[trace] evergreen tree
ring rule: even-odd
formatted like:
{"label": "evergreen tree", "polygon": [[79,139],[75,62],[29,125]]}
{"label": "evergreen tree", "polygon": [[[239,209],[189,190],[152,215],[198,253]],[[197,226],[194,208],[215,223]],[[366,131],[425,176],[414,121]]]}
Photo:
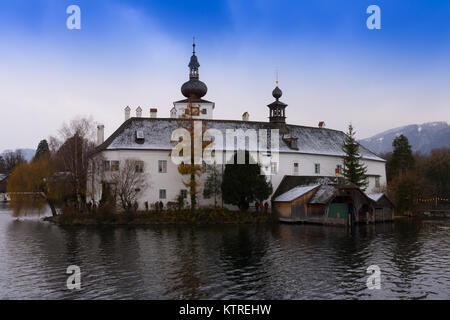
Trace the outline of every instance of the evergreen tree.
{"label": "evergreen tree", "polygon": [[261,174],[261,168],[259,164],[250,164],[250,155],[248,151],[245,151],[245,164],[238,164],[237,160],[238,154],[236,152],[233,158],[233,162],[226,164],[223,177],[222,186],[222,196],[225,203],[236,205],[242,210],[247,210],[250,203],[256,200],[262,201],[268,198],[272,192],[272,184],[268,182],[265,176]]}
{"label": "evergreen tree", "polygon": [[413,169],[415,162],[412,152],[411,147],[408,140],[404,135],[400,135],[394,139],[392,144],[393,148],[393,152],[391,157],[387,164],[387,177],[389,181],[393,179],[396,176],[405,174],[408,170]]}
{"label": "evergreen tree", "polygon": [[364,190],[366,189],[368,184],[368,180],[366,175],[367,167],[361,163],[361,157],[359,153],[359,145],[355,138],[355,132],[353,131],[353,127],[350,123],[349,127],[349,131],[347,132],[343,147],[343,151],[345,152],[344,160],[343,175],[347,181],[359,187]]}
{"label": "evergreen tree", "polygon": [[99,202],[99,206],[104,207],[102,206],[111,205],[115,206],[115,197],[111,188],[110,184],[105,182],[102,182],[102,193],[101,198]]}
{"label": "evergreen tree", "polygon": [[45,155],[49,155],[50,152],[47,140],[44,139],[39,142],[36,152],[34,156],[33,161],[39,160],[39,159]]}

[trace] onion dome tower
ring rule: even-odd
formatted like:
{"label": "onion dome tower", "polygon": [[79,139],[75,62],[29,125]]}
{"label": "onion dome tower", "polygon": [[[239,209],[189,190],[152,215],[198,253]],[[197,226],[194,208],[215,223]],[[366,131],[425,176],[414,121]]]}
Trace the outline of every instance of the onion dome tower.
{"label": "onion dome tower", "polygon": [[278,83],[278,79],[276,82],[276,88],[273,90],[272,95],[276,100],[270,104],[268,106],[270,110],[270,114],[269,117],[270,123],[272,123],[285,124],[285,120],[286,118],[285,113],[285,109],[288,105],[284,103],[278,99],[282,96],[282,92],[280,88],[279,90]]}
{"label": "onion dome tower", "polygon": [[207,94],[207,88],[206,84],[199,80],[199,72],[198,70],[200,66],[197,57],[195,53],[195,40],[193,43],[193,53],[191,57],[190,62],[188,66],[190,70],[189,80],[182,85],[181,90],[182,94],[187,98],[193,99],[200,99]]}

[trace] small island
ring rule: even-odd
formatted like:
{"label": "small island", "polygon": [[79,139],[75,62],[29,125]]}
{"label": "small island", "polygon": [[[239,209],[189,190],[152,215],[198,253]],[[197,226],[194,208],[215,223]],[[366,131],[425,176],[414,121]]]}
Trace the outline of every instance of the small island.
{"label": "small island", "polygon": [[48,221],[62,226],[71,225],[169,225],[200,225],[223,224],[268,224],[278,222],[277,218],[267,211],[258,212],[254,211],[249,211],[245,212],[239,211],[232,211],[225,208],[203,208],[192,212],[188,209],[179,210],[149,211],[141,211],[122,213],[112,213],[101,210],[94,212],[77,212],[75,211],[62,213],[56,216],[51,216],[43,218],[44,221]]}

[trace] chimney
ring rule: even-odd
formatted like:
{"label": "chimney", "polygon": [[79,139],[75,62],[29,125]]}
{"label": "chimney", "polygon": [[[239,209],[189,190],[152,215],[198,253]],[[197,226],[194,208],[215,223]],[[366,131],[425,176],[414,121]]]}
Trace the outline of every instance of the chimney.
{"label": "chimney", "polygon": [[125,108],[125,121],[127,121],[130,117],[131,108],[128,106]]}
{"label": "chimney", "polygon": [[138,108],[136,110],[136,117],[141,118],[142,116],[142,109],[139,105]]}
{"label": "chimney", "polygon": [[157,118],[157,108],[151,108],[150,111],[150,118]]}
{"label": "chimney", "polygon": [[97,145],[101,145],[104,141],[104,125],[98,125],[97,128],[98,129],[97,132]]}
{"label": "chimney", "polygon": [[320,121],[318,124],[318,127],[321,128],[325,127],[325,122],[324,121]]}
{"label": "chimney", "polygon": [[242,119],[244,121],[249,121],[249,114],[250,113],[246,112],[244,114],[243,112]]}

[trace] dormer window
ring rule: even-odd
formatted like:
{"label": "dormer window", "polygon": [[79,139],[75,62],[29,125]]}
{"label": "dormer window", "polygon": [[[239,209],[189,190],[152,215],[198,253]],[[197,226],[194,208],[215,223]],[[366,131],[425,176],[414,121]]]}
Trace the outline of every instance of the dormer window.
{"label": "dormer window", "polygon": [[143,143],[145,141],[144,134],[143,130],[137,130],[136,133],[136,142],[139,143]]}

